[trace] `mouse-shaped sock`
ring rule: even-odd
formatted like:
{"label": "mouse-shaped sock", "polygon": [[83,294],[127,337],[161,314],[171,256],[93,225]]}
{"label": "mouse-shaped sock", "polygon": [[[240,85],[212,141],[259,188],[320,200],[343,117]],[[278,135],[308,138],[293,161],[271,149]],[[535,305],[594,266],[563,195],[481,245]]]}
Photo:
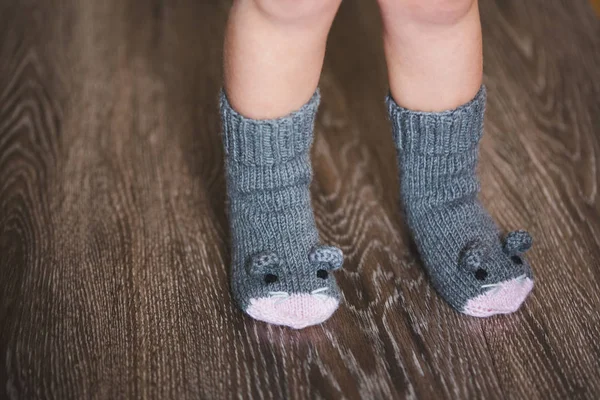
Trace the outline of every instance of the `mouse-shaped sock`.
{"label": "mouse-shaped sock", "polygon": [[532,244],[531,236],[526,231],[513,231],[503,238],[492,219],[477,198],[480,187],[476,173],[479,141],[482,135],[486,95],[483,85],[473,100],[453,110],[442,112],[415,112],[401,107],[389,96],[387,101],[397,153],[397,158],[400,174],[401,198],[407,222],[433,286],[450,305],[459,311],[472,316],[483,317],[516,311],[533,288],[532,270],[522,255]]}
{"label": "mouse-shaped sock", "polygon": [[341,267],[343,260],[342,252],[334,247],[320,245],[311,204],[309,188],[312,176],[310,154],[315,116],[320,98],[318,90],[306,105],[285,117],[269,120],[255,120],[244,117],[232,109],[223,91],[220,106],[223,129],[223,138],[226,157],[225,161],[232,251],[231,288],[235,299],[241,308],[253,318],[274,324],[290,326],[297,329],[320,323],[329,318],[338,307],[340,296],[332,271]]}

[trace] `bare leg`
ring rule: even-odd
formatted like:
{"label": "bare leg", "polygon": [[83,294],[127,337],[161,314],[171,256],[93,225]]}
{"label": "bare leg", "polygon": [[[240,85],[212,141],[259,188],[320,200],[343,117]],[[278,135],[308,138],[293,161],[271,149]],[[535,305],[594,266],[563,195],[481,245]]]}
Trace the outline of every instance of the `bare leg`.
{"label": "bare leg", "polygon": [[248,118],[261,119],[281,117],[299,108],[309,100],[317,87],[322,67],[327,37],[330,27],[341,0],[236,0],[231,10],[226,32],[224,56],[225,89],[233,108]]}
{"label": "bare leg", "polygon": [[452,109],[472,99],[479,89],[482,79],[482,54],[481,29],[477,1],[473,0],[379,0],[384,26],[384,41],[389,73],[390,90],[393,98],[400,105],[411,110],[426,111],[440,111]]}

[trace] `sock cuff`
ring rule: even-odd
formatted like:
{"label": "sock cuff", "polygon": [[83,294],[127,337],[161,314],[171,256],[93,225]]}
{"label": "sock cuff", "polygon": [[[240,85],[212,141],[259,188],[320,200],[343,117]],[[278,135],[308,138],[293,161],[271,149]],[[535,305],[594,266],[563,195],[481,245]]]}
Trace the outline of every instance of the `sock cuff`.
{"label": "sock cuff", "polygon": [[315,117],[320,101],[320,93],[318,88],[309,101],[299,109],[283,117],[274,119],[257,120],[244,117],[232,108],[223,89],[220,95],[220,107],[223,131],[223,140],[226,154],[229,161],[249,165],[274,165],[286,162],[302,154],[308,154],[312,141]]}
{"label": "sock cuff", "polygon": [[422,112],[409,110],[398,105],[389,94],[386,100],[396,148],[400,151],[408,153],[435,154],[448,154],[459,153],[473,149],[478,143],[483,133],[483,123],[486,99],[486,88],[482,85],[474,98],[470,101],[452,110],[437,112]]}

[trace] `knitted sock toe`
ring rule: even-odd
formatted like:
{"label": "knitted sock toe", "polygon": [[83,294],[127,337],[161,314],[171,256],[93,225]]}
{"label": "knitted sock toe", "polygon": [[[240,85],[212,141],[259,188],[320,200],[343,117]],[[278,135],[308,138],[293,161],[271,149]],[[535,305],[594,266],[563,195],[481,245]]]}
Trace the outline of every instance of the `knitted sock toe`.
{"label": "knitted sock toe", "polygon": [[285,117],[271,120],[255,120],[243,117],[232,108],[225,94],[221,95],[220,107],[223,126],[223,138],[226,157],[225,161],[232,251],[231,287],[234,298],[242,309],[252,317],[269,323],[299,328],[320,323],[330,317],[339,305],[340,294],[331,271],[341,267],[343,259],[341,251],[334,247],[320,245],[311,205],[309,187],[311,181],[310,148],[312,142],[314,121],[320,98],[318,90],[308,103],[298,110]]}
{"label": "knitted sock toe", "polygon": [[478,157],[478,144],[483,132],[483,120],[486,97],[486,91],[483,85],[474,99],[456,109],[444,112],[416,112],[399,107],[390,96],[387,101],[397,152],[397,160],[400,172],[401,198],[407,222],[433,286],[450,305],[459,311],[469,315],[483,317],[516,311],[532,289],[533,279],[531,268],[522,255],[532,244],[531,236],[526,231],[515,231],[502,238],[496,225],[477,198],[480,186],[476,173]]}

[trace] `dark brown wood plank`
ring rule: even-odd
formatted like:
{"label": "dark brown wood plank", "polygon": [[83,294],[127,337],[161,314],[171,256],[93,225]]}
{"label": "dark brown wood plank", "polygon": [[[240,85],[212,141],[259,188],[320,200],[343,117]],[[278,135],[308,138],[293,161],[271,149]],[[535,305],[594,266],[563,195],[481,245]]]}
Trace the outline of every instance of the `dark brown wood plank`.
{"label": "dark brown wood plank", "polygon": [[328,323],[298,332],[251,321],[233,306],[228,289],[229,235],[224,207],[225,195],[216,97],[221,84],[221,43],[228,6],[227,2],[113,0],[101,2],[65,0],[57,2],[0,1],[0,375],[0,398],[34,399],[125,398],[540,398],[597,398],[600,394],[600,205],[598,191],[600,164],[600,24],[587,2],[481,1],[486,81],[490,97],[481,159],[482,199],[504,229],[528,227],[537,241],[530,255],[538,279],[533,295],[517,315],[483,320],[462,316],[449,309],[429,286],[399,212],[394,153],[383,103],[387,81],[375,1],[345,0],[332,29],[322,81],[323,100],[313,155],[315,181],[312,189],[316,216],[323,240],[341,246],[349,260],[338,275],[346,303]]}

